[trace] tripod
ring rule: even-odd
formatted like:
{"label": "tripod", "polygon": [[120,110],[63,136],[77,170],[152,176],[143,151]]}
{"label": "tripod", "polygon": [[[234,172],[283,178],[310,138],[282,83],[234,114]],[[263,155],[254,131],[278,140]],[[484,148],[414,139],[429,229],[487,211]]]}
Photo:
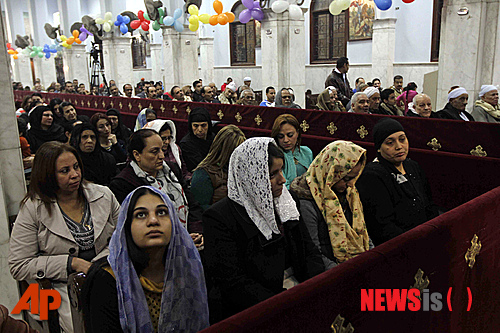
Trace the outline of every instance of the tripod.
{"label": "tripod", "polygon": [[107,91],[107,95],[110,95],[109,87],[106,80],[104,71],[101,64],[100,59],[102,54],[102,50],[100,48],[100,44],[92,42],[92,48],[90,52],[91,57],[90,58],[91,79],[90,86],[92,91],[93,87],[97,87],[98,90],[100,86],[100,75],[102,75],[103,83],[104,83],[104,87],[103,91]]}

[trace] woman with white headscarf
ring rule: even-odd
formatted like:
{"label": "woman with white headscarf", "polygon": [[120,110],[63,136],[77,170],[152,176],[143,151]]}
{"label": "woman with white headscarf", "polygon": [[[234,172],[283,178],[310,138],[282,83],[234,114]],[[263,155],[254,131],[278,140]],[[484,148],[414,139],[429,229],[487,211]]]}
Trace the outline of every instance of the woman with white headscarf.
{"label": "woman with white headscarf", "polygon": [[450,90],[448,94],[448,102],[443,109],[438,112],[437,116],[442,119],[460,120],[467,121],[474,121],[474,118],[465,110],[468,102],[468,94],[465,88],[461,87],[455,87]]}
{"label": "woman with white headscarf", "polygon": [[284,185],[286,181],[282,173],[284,155],[271,138],[251,138],[236,148],[230,158],[228,177],[228,196],[210,207],[203,216],[207,275],[210,279],[211,287],[209,298],[211,322],[219,321],[269,298],[283,291],[291,279],[284,279],[292,276],[298,281],[302,281],[321,272],[323,268],[321,258],[308,235],[305,225],[299,221],[300,215],[294,200]]}
{"label": "woman with white headscarf", "polygon": [[288,108],[292,108],[301,109],[301,108],[298,104],[294,103],[295,99],[294,93],[292,89],[290,88],[283,88],[276,94],[275,103],[275,107]]}
{"label": "woman with white headscarf", "polygon": [[180,148],[176,143],[176,126],[172,120],[157,119],[145,124],[143,128],[149,128],[155,130],[159,134],[163,142],[162,150],[164,154],[164,160],[178,179],[187,182],[191,179],[192,175],[188,170],[184,160],[182,156],[182,152]]}
{"label": "woman with white headscarf", "polygon": [[475,102],[473,110],[471,114],[474,117],[475,121],[495,123],[500,123],[500,107],[498,101],[499,96],[497,87],[492,85],[483,85],[479,94],[480,99]]}

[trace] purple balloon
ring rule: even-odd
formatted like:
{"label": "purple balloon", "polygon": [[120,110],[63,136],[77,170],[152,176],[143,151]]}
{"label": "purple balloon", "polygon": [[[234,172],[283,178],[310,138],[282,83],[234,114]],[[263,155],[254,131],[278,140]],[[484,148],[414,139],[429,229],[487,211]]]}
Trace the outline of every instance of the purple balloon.
{"label": "purple balloon", "polygon": [[242,4],[249,9],[252,9],[253,7],[253,0],[242,0]]}
{"label": "purple balloon", "polygon": [[255,8],[251,10],[252,17],[257,21],[262,21],[263,17],[264,19],[264,14],[262,10],[259,8],[255,9]]}
{"label": "purple balloon", "polygon": [[249,22],[252,17],[252,13],[249,9],[245,9],[239,14],[239,18],[240,22],[245,24]]}
{"label": "purple balloon", "polygon": [[260,9],[260,2],[258,1],[254,1],[253,4],[253,9]]}

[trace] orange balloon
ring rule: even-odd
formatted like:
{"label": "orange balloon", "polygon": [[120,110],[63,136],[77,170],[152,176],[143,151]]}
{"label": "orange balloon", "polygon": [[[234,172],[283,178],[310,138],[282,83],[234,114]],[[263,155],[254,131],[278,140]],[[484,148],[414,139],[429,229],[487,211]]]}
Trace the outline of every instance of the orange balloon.
{"label": "orange balloon", "polygon": [[79,32],[76,30],[75,29],[72,33],[72,34],[75,39],[79,37]]}
{"label": "orange balloon", "polygon": [[18,59],[18,55],[16,53],[13,57],[14,59]]}
{"label": "orange balloon", "polygon": [[218,24],[218,15],[214,15],[210,17],[209,22],[212,26],[214,26]]}
{"label": "orange balloon", "polygon": [[228,22],[231,23],[235,20],[235,16],[234,13],[230,12],[225,12],[227,13],[223,13],[228,17]]}
{"label": "orange balloon", "polygon": [[71,45],[72,44],[75,42],[75,37],[71,37],[66,40],[67,44]]}
{"label": "orange balloon", "polygon": [[228,23],[228,17],[224,14],[219,14],[218,17],[218,23],[222,25],[224,25]]}
{"label": "orange balloon", "polygon": [[7,51],[9,55],[10,53],[11,55],[16,53],[15,50],[11,49],[10,49]]}
{"label": "orange balloon", "polygon": [[221,14],[223,9],[223,5],[222,4],[219,0],[215,0],[213,3],[213,7],[217,14]]}
{"label": "orange balloon", "polygon": [[77,44],[81,44],[83,42],[78,38],[76,38],[75,41]]}

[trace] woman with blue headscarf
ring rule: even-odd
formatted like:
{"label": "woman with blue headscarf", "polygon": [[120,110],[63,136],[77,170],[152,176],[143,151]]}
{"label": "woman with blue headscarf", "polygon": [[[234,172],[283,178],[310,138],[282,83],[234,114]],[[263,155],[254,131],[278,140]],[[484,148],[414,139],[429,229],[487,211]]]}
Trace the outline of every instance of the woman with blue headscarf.
{"label": "woman with blue headscarf", "polygon": [[189,234],[181,224],[175,212],[175,208],[167,195],[154,187],[142,186],[130,193],[122,204],[118,220],[118,224],[109,244],[110,254],[108,258],[92,266],[82,291],[83,310],[87,332],[196,332],[209,326],[207,296],[203,269],[198,251]]}
{"label": "woman with blue headscarf", "polygon": [[138,130],[143,128],[145,124],[149,122],[157,119],[157,115],[155,111],[152,109],[148,108],[144,108],[138,115],[136,121],[135,128],[134,126],[134,131],[138,131]]}

